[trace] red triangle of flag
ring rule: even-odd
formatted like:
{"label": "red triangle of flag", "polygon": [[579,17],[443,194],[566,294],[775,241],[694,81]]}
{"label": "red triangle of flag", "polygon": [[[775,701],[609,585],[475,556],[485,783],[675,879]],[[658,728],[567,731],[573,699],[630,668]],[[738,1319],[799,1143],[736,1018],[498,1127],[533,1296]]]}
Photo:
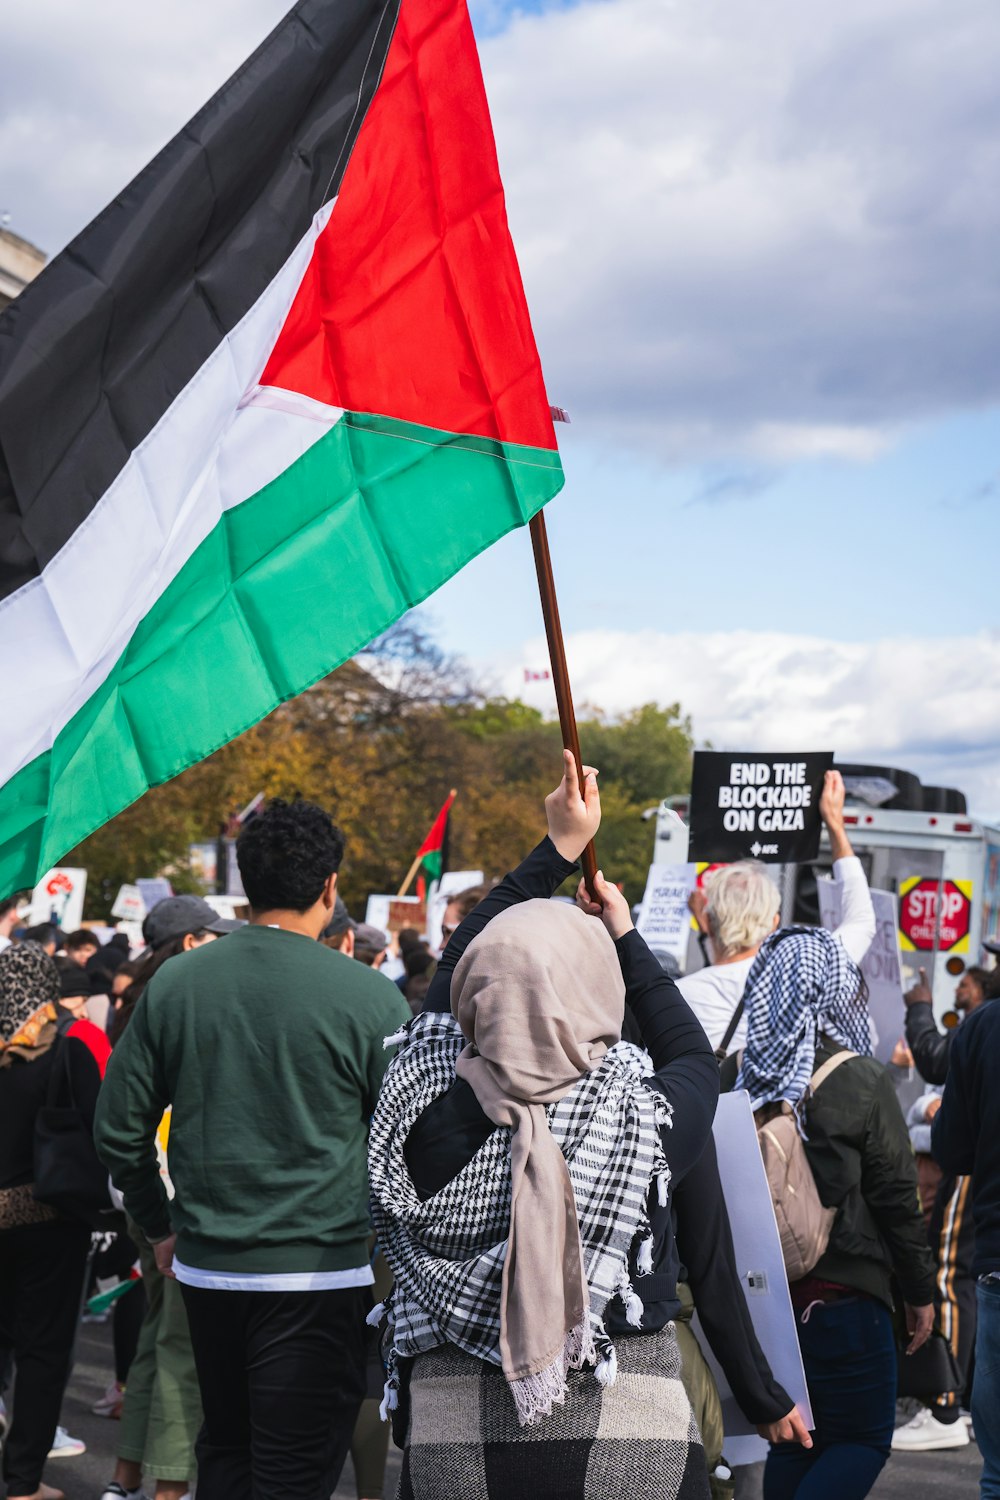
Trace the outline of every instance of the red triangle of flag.
{"label": "red triangle of flag", "polygon": [[347,409],[551,450],[557,446],[509,227],[486,98],[466,0],[403,0],[383,75],[352,153],[336,203],[260,381]]}

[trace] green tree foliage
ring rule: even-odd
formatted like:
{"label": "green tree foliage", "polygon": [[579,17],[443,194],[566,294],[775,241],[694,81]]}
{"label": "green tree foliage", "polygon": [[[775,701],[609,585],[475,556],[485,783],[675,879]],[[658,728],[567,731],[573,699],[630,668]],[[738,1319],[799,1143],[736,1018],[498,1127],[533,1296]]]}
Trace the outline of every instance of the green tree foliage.
{"label": "green tree foliage", "polygon": [[[443,655],[417,617],[409,616],[365,653],[169,784],[154,789],[66,857],[89,869],[89,915],[106,917],[119,885],[144,875],[166,873],[177,890],[198,889],[187,860],[190,843],[214,840],[235,812],[259,791],[267,797],[304,795],[329,808],[346,833],[348,850],[340,883],[351,910],[362,913],[368,893],[396,889],[451,786],[459,790],[452,821],[451,867],[481,868],[495,878],[518,862],[544,831],[542,801],[560,771],[559,724],[518,700],[483,697],[463,664]],[[583,714],[579,729],[585,758],[600,769],[604,814],[597,854],[607,876],[622,882],[630,901],[640,898],[652,850],[652,825],[641,818],[643,810],[690,786],[692,728],[677,706],[646,704],[617,720],[594,710]]]}

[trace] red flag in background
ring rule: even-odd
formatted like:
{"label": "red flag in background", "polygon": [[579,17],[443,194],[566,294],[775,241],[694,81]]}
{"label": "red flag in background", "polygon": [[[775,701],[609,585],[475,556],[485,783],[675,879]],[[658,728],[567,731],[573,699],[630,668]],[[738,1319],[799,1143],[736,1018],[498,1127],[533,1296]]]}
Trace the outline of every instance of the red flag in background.
{"label": "red flag in background", "polygon": [[420,861],[420,869],[417,880],[417,892],[420,899],[425,899],[427,880],[439,881],[447,865],[448,841],[450,810],[457,794],[452,790],[439,812],[426,838],[418,851],[417,857]]}

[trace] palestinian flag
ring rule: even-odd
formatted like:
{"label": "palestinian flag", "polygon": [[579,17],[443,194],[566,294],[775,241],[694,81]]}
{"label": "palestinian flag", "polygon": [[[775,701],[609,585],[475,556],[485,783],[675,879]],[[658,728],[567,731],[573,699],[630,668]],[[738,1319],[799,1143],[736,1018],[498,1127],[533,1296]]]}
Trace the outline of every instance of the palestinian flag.
{"label": "palestinian flag", "polygon": [[235,736],[334,668],[504,533],[526,522],[563,484],[552,423],[508,225],[483,84],[465,0],[303,0],[201,112],[3,314],[0,325],[0,618],[6,665],[0,773],[0,893],[23,887],[119,810]]}
{"label": "palestinian flag", "polygon": [[457,792],[452,791],[437,816],[428,835],[418,851],[417,857],[420,862],[420,880],[433,882],[440,880],[446,866],[450,811]]}

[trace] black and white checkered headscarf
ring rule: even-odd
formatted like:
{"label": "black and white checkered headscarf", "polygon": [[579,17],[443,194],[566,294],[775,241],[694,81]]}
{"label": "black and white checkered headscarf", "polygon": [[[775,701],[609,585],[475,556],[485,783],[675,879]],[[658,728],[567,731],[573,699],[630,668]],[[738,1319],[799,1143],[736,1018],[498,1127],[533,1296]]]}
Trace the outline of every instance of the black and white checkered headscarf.
{"label": "black and white checkered headscarf", "polygon": [[747,1041],[735,1087],[748,1090],[752,1107],[785,1100],[794,1106],[801,1101],[814,1070],[818,1038],[821,1032],[861,1056],[871,1056],[871,1036],[865,990],[861,973],[837,938],[823,929],[791,928],[776,932],[763,943],[748,974],[744,995],[747,1024]]}
{"label": "black and white checkered headscarf", "polygon": [[[396,1283],[387,1307],[375,1309],[375,1322],[387,1310],[393,1337],[385,1406],[395,1407],[395,1361],[450,1343],[475,1356],[500,1366],[500,1301],[511,1204],[510,1130],[499,1126],[461,1172],[439,1192],[423,1202],[416,1193],[402,1150],[417,1116],[455,1083],[455,1063],[466,1042],[454,1018],[443,1013],[423,1013],[412,1022],[385,1076],[370,1131],[369,1164],[374,1225]],[[660,1128],[671,1123],[669,1103],[642,1080],[653,1072],[648,1054],[621,1041],[564,1097],[546,1110],[550,1129],[565,1156],[576,1201],[590,1302],[590,1336],[571,1365],[597,1364],[597,1377],[606,1385],[615,1379],[616,1357],[603,1325],[605,1307],[616,1294],[624,1300],[629,1320],[639,1327],[643,1306],[630,1284],[628,1259],[635,1237],[651,1246],[646,1200],[653,1182],[665,1203],[669,1173]]]}

